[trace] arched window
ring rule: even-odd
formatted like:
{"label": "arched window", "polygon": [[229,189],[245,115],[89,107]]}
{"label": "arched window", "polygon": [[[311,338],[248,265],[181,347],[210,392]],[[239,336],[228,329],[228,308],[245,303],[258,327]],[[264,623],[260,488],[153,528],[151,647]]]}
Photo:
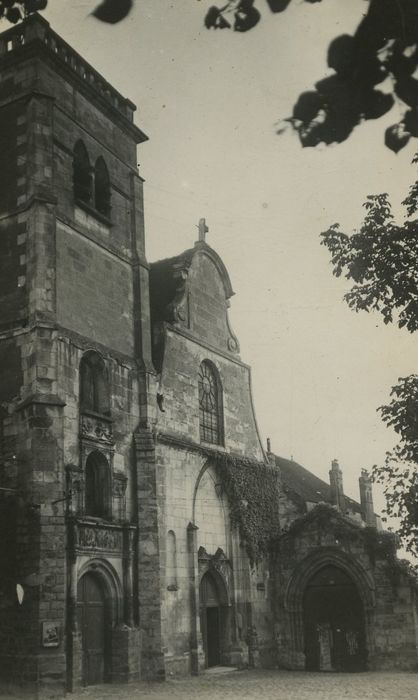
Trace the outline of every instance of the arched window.
{"label": "arched window", "polygon": [[88,351],[83,357],[80,364],[80,409],[86,411],[91,411],[105,415],[109,415],[110,411],[109,392],[106,369],[102,358],[95,351]]}
{"label": "arched window", "polygon": [[96,210],[108,218],[110,217],[110,181],[107,167],[103,158],[99,157],[96,162],[95,167],[95,206]]}
{"label": "arched window", "polygon": [[223,422],[222,399],[222,389],[219,377],[216,369],[209,361],[204,361],[200,366],[198,380],[199,404],[200,430],[200,437],[202,441],[213,444],[223,444]]}
{"label": "arched window", "polygon": [[85,513],[95,517],[110,518],[111,514],[111,476],[109,463],[104,455],[98,451],[94,451],[87,457],[85,472]]}
{"label": "arched window", "polygon": [[175,534],[173,530],[169,530],[167,534],[166,566],[166,572],[167,588],[170,590],[177,590],[177,567],[176,538]]}
{"label": "arched window", "polygon": [[90,203],[92,198],[92,177],[89,159],[87,151],[82,141],[78,141],[74,147],[73,158],[73,182],[74,196],[75,200],[80,200],[87,203]]}

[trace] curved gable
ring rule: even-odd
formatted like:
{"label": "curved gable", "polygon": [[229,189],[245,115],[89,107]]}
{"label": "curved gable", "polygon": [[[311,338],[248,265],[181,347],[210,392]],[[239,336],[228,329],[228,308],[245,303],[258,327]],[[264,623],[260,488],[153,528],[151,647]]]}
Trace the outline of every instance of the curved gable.
{"label": "curved gable", "polygon": [[151,311],[153,326],[164,321],[177,326],[196,337],[197,340],[221,350],[235,354],[239,352],[238,341],[230,326],[228,316],[229,299],[234,293],[226,267],[218,254],[203,241],[198,241],[194,247],[175,257],[157,262],[151,265],[150,283],[151,295]]}

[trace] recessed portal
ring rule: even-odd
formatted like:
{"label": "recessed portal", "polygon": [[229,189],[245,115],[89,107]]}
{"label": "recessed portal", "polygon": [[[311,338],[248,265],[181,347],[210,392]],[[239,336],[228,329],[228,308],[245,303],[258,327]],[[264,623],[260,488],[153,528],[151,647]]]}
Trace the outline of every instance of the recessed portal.
{"label": "recessed portal", "polygon": [[224,617],[217,583],[214,577],[208,572],[203,577],[200,586],[200,613],[201,627],[205,657],[206,667],[212,667],[221,664],[221,643],[224,625]]}
{"label": "recessed portal", "polygon": [[105,680],[105,655],[106,649],[105,602],[103,590],[98,578],[91,573],[87,573],[78,581],[77,598],[77,620],[82,639],[82,653],[83,685],[102,684]]}
{"label": "recessed portal", "polygon": [[313,671],[359,671],[366,669],[366,652],[364,614],[362,602],[357,589],[351,578],[340,568],[333,566],[326,566],[318,571],[309,582],[305,590],[303,607],[304,623],[306,669]]}

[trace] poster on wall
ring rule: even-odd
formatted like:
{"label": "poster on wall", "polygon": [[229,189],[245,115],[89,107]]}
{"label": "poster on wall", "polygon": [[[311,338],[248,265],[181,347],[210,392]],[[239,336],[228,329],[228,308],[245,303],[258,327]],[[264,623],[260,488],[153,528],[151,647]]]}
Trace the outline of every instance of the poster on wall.
{"label": "poster on wall", "polygon": [[42,647],[58,647],[60,640],[60,631],[59,624],[55,621],[47,621],[42,623]]}

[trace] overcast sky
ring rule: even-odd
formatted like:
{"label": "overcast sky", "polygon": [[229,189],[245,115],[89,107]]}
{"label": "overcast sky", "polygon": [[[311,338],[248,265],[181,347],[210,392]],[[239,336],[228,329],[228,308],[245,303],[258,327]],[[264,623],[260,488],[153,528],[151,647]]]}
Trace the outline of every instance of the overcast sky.
{"label": "overcast sky", "polygon": [[145,179],[147,255],[150,261],[176,254],[195,243],[199,217],[206,217],[209,226],[208,243],[216,249],[228,268],[236,295],[232,300],[230,318],[241,343],[241,358],[252,366],[256,412],[263,440],[270,435],[274,452],[293,458],[327,480],[331,459],[337,456],[343,468],[346,492],[356,498],[359,470],[382,460],[395,439],[376,414],[376,408],[388,400],[389,390],[399,377],[417,371],[412,358],[416,340],[405,331],[385,326],[378,315],[352,313],[341,299],[348,283],[332,277],[327,251],[319,245],[319,233],[338,220],[348,233],[363,220],[362,204],[368,194],[389,191],[397,210],[416,172],[411,163],[414,143],[396,156],[382,145],[384,128],[397,121],[396,108],[376,122],[359,126],[344,145],[303,150],[295,134],[276,135],[276,122],[290,114],[297,95],[326,74],[326,52],[329,41],[339,34],[354,31],[365,8],[364,0],[324,0],[320,5],[294,1],[285,13],[272,16],[265,1],[257,0],[263,18],[256,28],[245,34],[203,28],[205,9],[213,3],[195,0],[136,0],[134,12],[120,25],[108,27],[88,16],[97,1],[50,0],[45,16],[54,28],[123,94],[137,104],[136,122],[151,138],[139,150],[140,173]]}

